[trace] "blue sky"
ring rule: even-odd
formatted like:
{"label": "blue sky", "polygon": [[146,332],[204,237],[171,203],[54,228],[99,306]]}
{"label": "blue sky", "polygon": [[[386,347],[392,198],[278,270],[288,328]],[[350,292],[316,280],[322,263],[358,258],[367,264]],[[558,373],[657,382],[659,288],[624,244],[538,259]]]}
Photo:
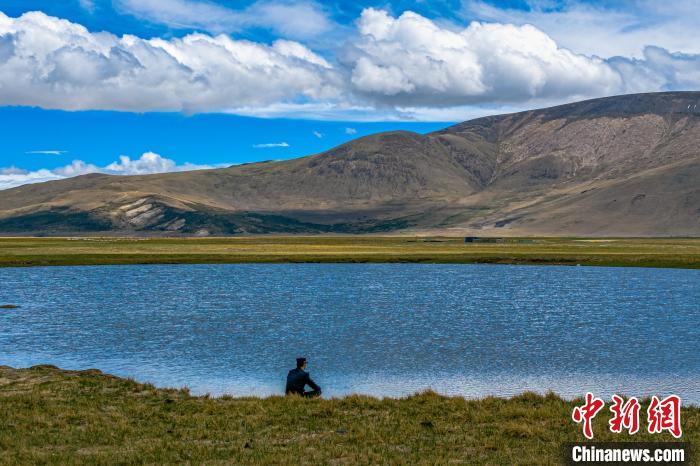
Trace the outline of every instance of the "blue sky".
{"label": "blue sky", "polygon": [[3,136],[0,166],[15,165],[30,170],[59,167],[78,159],[102,166],[108,165],[121,154],[135,158],[146,152],[154,152],[183,163],[187,162],[216,165],[265,160],[283,159],[316,153],[357,137],[383,131],[399,129],[426,132],[442,128],[446,124],[437,122],[346,122],[282,119],[264,119],[222,114],[184,115],[180,113],[133,113],[98,111],[69,112],[31,108],[0,108]]}
{"label": "blue sky", "polygon": [[117,174],[145,173],[212,167],[259,160],[283,159],[316,153],[353,138],[380,131],[399,129],[426,132],[471,118],[614,94],[700,89],[700,6],[697,0],[657,1],[502,0],[316,2],[312,0],[0,0],[0,188],[98,171]]}

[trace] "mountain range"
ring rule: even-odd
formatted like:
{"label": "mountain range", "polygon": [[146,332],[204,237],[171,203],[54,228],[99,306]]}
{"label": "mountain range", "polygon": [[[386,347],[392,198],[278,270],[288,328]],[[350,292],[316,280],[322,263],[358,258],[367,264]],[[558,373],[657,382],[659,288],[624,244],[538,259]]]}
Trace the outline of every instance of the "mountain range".
{"label": "mountain range", "polygon": [[670,92],[609,97],[518,113],[474,119],[426,135],[403,131],[381,133],[359,138],[319,154],[285,161],[252,163],[217,169],[135,176],[92,174],[0,191],[0,233],[54,234],[97,233],[187,235],[254,234],[400,233],[465,235],[700,236],[700,92]]}

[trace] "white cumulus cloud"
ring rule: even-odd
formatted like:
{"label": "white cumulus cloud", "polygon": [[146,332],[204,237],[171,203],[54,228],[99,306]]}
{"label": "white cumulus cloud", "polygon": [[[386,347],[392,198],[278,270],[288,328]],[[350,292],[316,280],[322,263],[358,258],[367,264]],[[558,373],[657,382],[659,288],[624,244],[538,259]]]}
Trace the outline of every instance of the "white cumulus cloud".
{"label": "white cumulus cloud", "polygon": [[4,168],[0,168],[0,190],[11,188],[26,184],[42,182],[61,179],[64,177],[51,170],[43,169],[32,171],[25,170],[14,167],[6,167]]}
{"label": "white cumulus cloud", "polygon": [[359,24],[360,37],[356,40],[346,60],[352,68],[351,80],[356,90],[380,101],[396,105],[454,106],[474,103],[493,102],[515,102],[536,99],[556,99],[575,96],[586,96],[612,93],[621,88],[622,81],[620,75],[601,59],[576,54],[560,47],[547,35],[533,26],[473,22],[465,29],[454,31],[440,26],[429,19],[408,11],[396,19],[383,10],[366,9],[362,14]]}
{"label": "white cumulus cloud", "polygon": [[190,34],[181,38],[147,40],[128,35],[119,37],[107,32],[92,33],[82,26],[37,12],[29,12],[15,19],[0,13],[0,105],[28,105],[59,109],[103,109],[133,111],[169,110],[186,112],[223,111],[237,108],[303,100],[334,100],[340,93],[338,75],[324,59],[299,43],[283,40],[268,45],[247,41],[236,41],[225,35]]}
{"label": "white cumulus cloud", "polygon": [[464,18],[521,25],[532,24],[544,31],[560,45],[576,52],[603,57],[624,56],[640,58],[646,46],[652,45],[674,51],[681,50],[687,53],[700,53],[700,8],[697,0],[676,0],[672,2],[664,2],[657,0],[629,0],[614,2],[589,2],[585,0],[570,0],[553,2],[537,0],[527,0],[529,9],[501,7],[482,0],[463,0],[461,13]]}
{"label": "white cumulus cloud", "polygon": [[700,84],[700,54],[671,53],[664,48],[649,46],[643,50],[643,58],[639,59],[619,57],[613,57],[609,61],[621,75],[625,84],[624,92],[644,92],[650,89],[660,90],[689,89],[697,89]]}
{"label": "white cumulus cloud", "polygon": [[[523,22],[521,17],[513,16],[513,22],[474,22],[459,26],[433,21],[410,11],[396,17],[383,10],[368,8],[361,13],[355,34],[349,34],[337,58],[324,57],[300,42],[280,39],[270,44],[234,39],[224,34],[191,33],[182,37],[145,39],[130,35],[119,36],[106,32],[91,32],[79,24],[31,11],[15,19],[0,13],[0,105],[20,105],[69,110],[178,111],[187,113],[226,112],[252,116],[358,120],[384,120],[407,119],[453,121],[469,117],[615,94],[700,89],[700,53],[671,50],[650,44],[638,55],[602,57],[572,51],[539,28]],[[119,0],[122,9],[166,23],[185,19],[212,22],[234,10],[205,0]],[[280,24],[294,23],[290,8],[298,5],[323,9],[316,4],[261,0],[234,14],[253,9],[269,11],[268,18],[280,18]],[[509,10],[485,10],[485,4],[475,2],[485,12],[516,15]],[[593,14],[578,7],[566,14]]]}
{"label": "white cumulus cloud", "polygon": [[188,163],[179,165],[174,161],[152,152],[146,152],[140,158],[132,160],[127,156],[120,156],[118,160],[106,166],[101,167],[79,160],[75,160],[70,164],[62,167],[51,169],[41,169],[32,171],[14,167],[0,168],[0,190],[12,188],[26,184],[57,180],[92,173],[100,173],[116,175],[136,175],[215,168],[209,165],[199,165]]}

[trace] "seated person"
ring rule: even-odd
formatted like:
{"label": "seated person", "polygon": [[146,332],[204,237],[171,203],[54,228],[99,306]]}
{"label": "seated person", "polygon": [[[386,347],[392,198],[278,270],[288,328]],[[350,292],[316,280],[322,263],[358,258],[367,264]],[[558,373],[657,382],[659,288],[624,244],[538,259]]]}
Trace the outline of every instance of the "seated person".
{"label": "seated person", "polygon": [[[296,394],[301,396],[310,398],[320,396],[322,392],[320,387],[311,379],[309,373],[305,371],[307,363],[305,358],[297,358],[296,363],[296,368],[289,371],[286,384],[285,394]],[[304,391],[307,385],[313,389],[309,391]]]}

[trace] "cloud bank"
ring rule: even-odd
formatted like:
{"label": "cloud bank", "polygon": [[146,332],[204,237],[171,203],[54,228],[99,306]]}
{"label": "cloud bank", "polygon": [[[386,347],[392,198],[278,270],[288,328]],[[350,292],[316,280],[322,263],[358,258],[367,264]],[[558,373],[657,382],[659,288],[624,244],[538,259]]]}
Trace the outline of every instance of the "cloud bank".
{"label": "cloud bank", "polygon": [[584,0],[525,0],[529,9],[500,7],[482,0],[462,0],[462,7],[458,15],[465,19],[520,25],[533,24],[550,36],[561,46],[588,55],[595,55],[606,58],[621,56],[640,58],[646,46],[652,45],[670,50],[696,54],[700,52],[700,11],[697,0],[676,0],[672,2],[663,2],[656,0],[628,0],[616,2],[592,2]]}
{"label": "cloud bank", "polygon": [[547,35],[531,25],[489,24],[474,22],[460,32],[448,30],[417,14],[408,12],[395,19],[382,10],[367,9],[363,13],[359,23],[360,38],[353,44],[354,49],[348,58],[353,88],[375,100],[393,105],[448,106],[490,102],[508,103],[526,101],[534,98],[552,99],[613,93],[622,87],[622,77],[601,59],[576,54],[560,47]]}
{"label": "cloud bank", "polygon": [[42,169],[31,171],[13,167],[0,168],[0,190],[7,189],[26,184],[58,180],[71,177],[93,173],[101,173],[115,175],[136,175],[215,168],[208,165],[198,165],[187,163],[178,165],[172,160],[151,152],[146,152],[140,158],[132,160],[127,156],[120,156],[118,160],[104,167],[100,167],[80,160],[75,160],[71,164],[54,169]]}
{"label": "cloud bank", "polygon": [[29,12],[18,18],[10,18],[0,12],[0,105],[29,105],[65,110],[100,109],[135,111],[157,110],[193,112],[220,111],[243,106],[262,106],[282,101],[334,99],[339,95],[338,79],[335,72],[327,62],[300,43],[283,40],[279,40],[270,45],[234,40],[225,35],[190,34],[182,38],[147,40],[128,35],[120,37],[105,32],[91,33],[83,26],[36,12]]}
{"label": "cloud bank", "polygon": [[[118,36],[105,32],[91,32],[79,24],[31,11],[15,19],[0,13],[0,105],[20,105],[69,110],[98,109],[136,111],[226,112],[262,116],[290,116],[325,119],[460,119],[474,114],[477,107],[520,108],[615,94],[698,88],[700,84],[700,54],[675,52],[653,45],[645,46],[639,56],[613,56],[605,59],[572,51],[533,25],[502,22],[471,22],[465,27],[439,24],[411,11],[396,17],[381,9],[365,9],[335,58],[324,57],[297,41],[281,39],[269,44],[233,39],[229,36],[194,33],[178,38],[143,39],[132,35]],[[230,13],[218,11],[226,7],[203,1],[190,0],[144,1],[120,0],[120,5],[136,14],[163,22],[225,20]],[[279,18],[280,25],[289,24],[286,7],[320,8],[314,3],[275,3],[259,1],[248,9],[276,11],[270,16],[259,14],[256,18]]]}

